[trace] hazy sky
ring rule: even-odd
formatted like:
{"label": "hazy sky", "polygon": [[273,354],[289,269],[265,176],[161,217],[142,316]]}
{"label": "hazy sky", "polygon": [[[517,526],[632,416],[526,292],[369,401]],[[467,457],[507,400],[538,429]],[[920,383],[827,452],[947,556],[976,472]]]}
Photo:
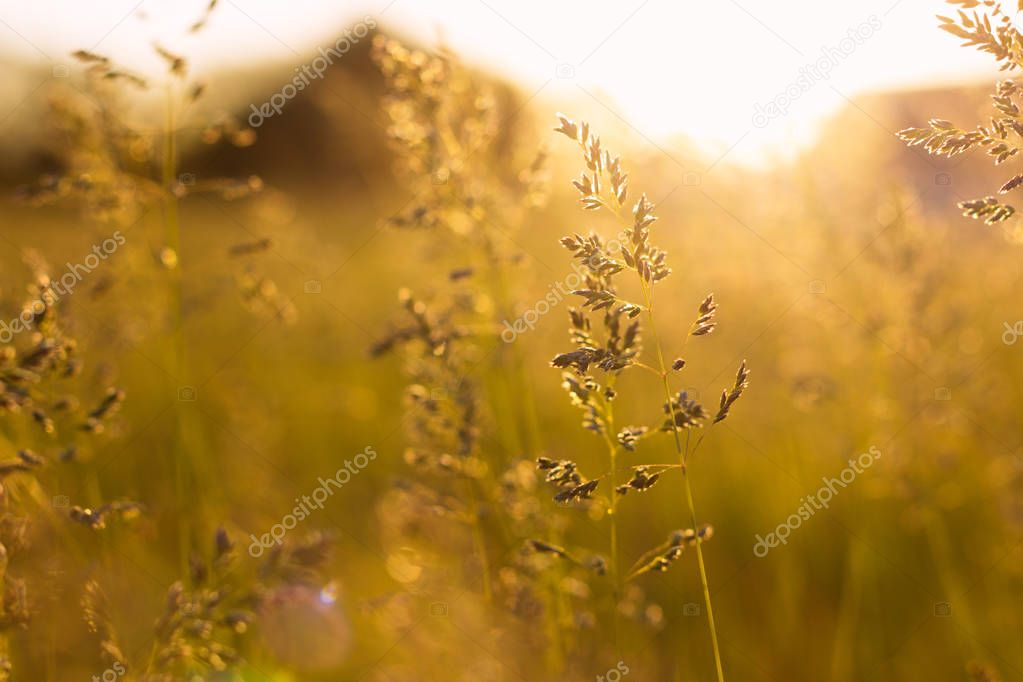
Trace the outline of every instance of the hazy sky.
{"label": "hazy sky", "polygon": [[185,30],[202,12],[207,0],[104,0],[88,3],[77,0],[0,0],[0,48],[5,52],[66,64],[69,50],[92,47],[144,71],[153,66],[149,45],[155,40],[192,56],[199,68],[264,59],[300,63],[312,48],[333,44],[344,28],[369,15],[379,24],[436,45],[439,37],[466,57],[520,80],[527,93],[541,92],[545,98],[594,97],[593,106],[612,110],[642,135],[655,139],[680,131],[721,150],[736,144],[735,155],[748,157],[769,146],[805,139],[816,121],[860,92],[890,87],[956,81],[994,72],[987,57],[958,47],[957,40],[936,28],[935,13],[948,11],[940,0],[638,0],[603,2],[568,0],[369,0],[362,2],[331,2],[323,0],[222,0],[206,31],[193,37]]}

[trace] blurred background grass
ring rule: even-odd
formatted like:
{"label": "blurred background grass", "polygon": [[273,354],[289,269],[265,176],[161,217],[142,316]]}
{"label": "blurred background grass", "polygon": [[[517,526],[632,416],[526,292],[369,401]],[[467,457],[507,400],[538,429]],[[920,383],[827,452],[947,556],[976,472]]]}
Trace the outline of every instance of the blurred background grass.
{"label": "blurred background grass", "polygon": [[[704,294],[713,291],[721,307],[713,343],[691,345],[682,382],[711,404],[745,357],[753,371],[752,388],[692,464],[700,518],[716,527],[706,554],[726,671],[735,680],[967,680],[966,662],[982,660],[1010,679],[1022,679],[1020,450],[1020,350],[1003,342],[1004,325],[1020,319],[1021,260],[1013,228],[986,228],[959,218],[953,204],[993,185],[981,162],[936,160],[904,147],[891,133],[932,115],[974,121],[986,88],[952,88],[861,96],[822,128],[817,142],[791,160],[762,170],[704,157],[679,140],[666,151],[587,100],[550,102],[495,80],[508,150],[526,140],[552,146],[552,196],[499,241],[519,257],[510,286],[518,310],[530,308],[571,271],[559,236],[612,225],[579,213],[569,181],[576,167],[548,130],[555,107],[592,121],[607,145],[622,152],[634,182],[658,205],[658,242],[672,254],[674,273],[662,287],[662,338],[681,338]],[[126,226],[127,245],[58,307],[84,358],[83,393],[95,400],[112,384],[126,390],[125,406],[85,461],[52,467],[39,477],[46,494],[91,507],[122,496],[146,505],[138,520],[93,533],[43,508],[35,543],[8,568],[29,579],[41,617],[12,632],[14,679],[74,679],[106,668],[82,622],[77,593],[87,576],[101,583],[125,652],[147,648],[169,584],[183,575],[180,527],[192,527],[192,549],[206,548],[216,526],[223,523],[243,547],[367,444],[380,456],[299,529],[330,531],[333,549],[322,582],[336,581],[353,643],[340,663],[305,671],[317,648],[340,646],[350,635],[321,626],[322,641],[266,611],[251,639],[240,680],[554,679],[529,628],[482,599],[467,557],[424,555],[412,539],[391,530],[396,480],[406,478],[402,362],[367,355],[398,309],[396,290],[441,291],[449,272],[467,265],[463,251],[441,248],[430,231],[395,231],[382,224],[415,198],[395,177],[379,104],[384,88],[365,47],[333,68],[328,79],[260,129],[251,148],[184,146],[179,171],[200,177],[259,175],[265,191],[234,201],[199,196],[182,201],[179,261],[186,367],[169,363],[173,311],[159,257],[166,244],[158,208]],[[4,170],[2,317],[16,317],[33,274],[23,255],[34,248],[53,266],[79,261],[108,230],[71,205],[34,206],[15,191],[45,173],[62,173],[61,137],[45,133],[46,145],[22,149],[22,120],[5,128],[5,145],[23,150]],[[548,360],[565,347],[567,302],[515,341],[539,420],[540,452],[515,441],[510,415],[494,400],[481,437],[484,457],[497,463],[547,454],[598,471],[603,457],[569,405]],[[686,556],[665,575],[644,576],[641,586],[665,614],[660,628],[627,627],[620,652],[635,679],[709,679],[713,668],[704,618],[685,615],[685,604],[702,604],[694,557]],[[666,483],[621,504],[622,553],[628,563],[687,521],[676,485]],[[772,531],[812,492],[870,446],[882,451],[880,460],[763,560],[753,556],[754,536]],[[581,630],[566,649],[563,679],[589,679],[616,665],[604,615],[593,630]],[[622,406],[624,424],[659,411],[661,399],[626,375],[619,391],[639,397]],[[606,528],[597,522],[571,525],[564,543],[606,551]],[[521,539],[487,538],[493,564],[500,566]],[[192,466],[184,492],[173,485],[183,442]],[[672,462],[674,452],[665,438],[646,448],[646,460]],[[267,238],[273,246],[253,256],[232,257],[231,247]],[[479,379],[490,387],[504,382],[501,366],[483,365]],[[24,446],[17,428],[5,425],[5,455]],[[407,568],[421,563],[442,580],[408,580]],[[509,156],[499,143],[486,161],[498,168]],[[195,389],[195,401],[180,400],[182,388]],[[45,126],[29,108],[18,115]],[[263,75],[269,93],[279,73]]]}

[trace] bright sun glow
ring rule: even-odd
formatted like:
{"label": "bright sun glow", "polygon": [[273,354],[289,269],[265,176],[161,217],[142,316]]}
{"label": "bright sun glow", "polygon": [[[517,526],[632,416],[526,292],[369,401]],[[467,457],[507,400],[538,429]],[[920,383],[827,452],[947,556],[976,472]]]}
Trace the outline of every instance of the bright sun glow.
{"label": "bright sun glow", "polygon": [[[254,57],[297,63],[319,43],[333,43],[346,26],[369,14],[386,30],[396,30],[432,46],[442,41],[469,59],[519,81],[528,95],[570,108],[571,104],[588,98],[644,137],[657,141],[683,134],[710,155],[727,152],[733,160],[750,160],[811,141],[817,122],[865,91],[961,79],[985,71],[987,59],[958,50],[955,39],[935,30],[933,20],[920,20],[944,9],[941,0],[868,0],[858,3],[823,3],[806,0],[718,0],[701,3],[680,3],[675,0],[637,0],[599,5],[573,0],[554,3],[537,0],[379,0],[340,7],[316,0],[225,0],[202,36],[188,36],[186,28],[201,12],[207,0],[172,3],[134,0],[84,4],[48,0],[31,3],[0,0],[0,38],[8,49],[61,63],[72,48],[95,47],[144,70],[157,66],[148,45],[157,40],[191,55],[201,69],[249,64]],[[925,61],[899,58],[908,43],[929,56]]]}

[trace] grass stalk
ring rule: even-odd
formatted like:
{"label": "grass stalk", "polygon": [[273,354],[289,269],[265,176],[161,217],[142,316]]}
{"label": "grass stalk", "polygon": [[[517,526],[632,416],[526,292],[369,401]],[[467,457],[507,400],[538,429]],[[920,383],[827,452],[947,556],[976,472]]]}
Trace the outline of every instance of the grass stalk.
{"label": "grass stalk", "polygon": [[[184,378],[183,283],[180,266],[180,223],[177,197],[172,190],[177,177],[177,126],[175,106],[175,91],[173,82],[169,82],[167,86],[163,153],[162,157],[161,180],[164,198],[162,214],[167,251],[164,255],[164,263],[169,269],[169,295],[171,318],[171,346],[170,350],[172,374],[180,380]],[[187,479],[190,472],[186,469],[185,426],[180,404],[175,412],[175,436],[172,452],[174,463],[176,504],[183,509],[183,501],[190,486]],[[178,517],[178,539],[179,561],[183,571],[187,571],[190,551],[192,530],[190,517],[182,512]],[[172,387],[176,392],[181,387]]]}
{"label": "grass stalk", "polygon": [[[612,581],[613,593],[612,616],[614,640],[616,654],[620,654],[620,632],[618,607],[621,599],[621,585],[618,531],[618,518],[617,507],[619,495],[616,491],[617,485],[617,457],[618,447],[609,434],[614,433],[614,417],[612,401],[605,399],[604,404],[606,426],[603,435],[609,451],[611,488],[609,513],[610,521],[610,569]],[[613,378],[609,383],[609,388],[613,386]]]}
{"label": "grass stalk", "polygon": [[[703,596],[707,615],[718,682],[724,682],[724,676],[706,568],[702,550],[702,538],[697,534],[695,546]],[[643,288],[651,334],[653,338],[667,404],[671,405],[671,392],[668,380],[668,374],[654,316],[652,288],[643,281]],[[678,427],[673,416],[671,420],[674,441],[681,466],[687,505],[693,530],[699,528],[687,463],[688,456],[687,447],[683,447]]]}

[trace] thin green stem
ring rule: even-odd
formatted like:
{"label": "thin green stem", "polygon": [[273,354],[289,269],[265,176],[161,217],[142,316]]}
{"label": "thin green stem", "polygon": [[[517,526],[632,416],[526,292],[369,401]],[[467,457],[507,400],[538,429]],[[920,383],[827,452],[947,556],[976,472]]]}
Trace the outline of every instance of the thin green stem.
{"label": "thin green stem", "polygon": [[636,361],[631,365],[648,371],[654,374],[659,377],[661,376],[661,372],[654,368],[644,363]]}
{"label": "thin green stem", "polygon": [[[686,498],[693,530],[697,533],[695,545],[703,595],[707,613],[718,682],[724,682],[724,677],[706,569],[702,549],[702,538],[700,537],[694,500],[687,467],[687,449],[683,448],[678,427],[672,413],[671,418],[672,430],[677,451],[681,463]],[[652,287],[643,281],[643,287],[651,333],[653,338],[667,403],[671,405],[671,392],[668,380],[668,374],[657,330],[653,312],[653,304]]]}
{"label": "thin green stem", "polygon": [[[616,654],[620,654],[620,639],[618,609],[621,596],[621,584],[619,566],[619,560],[617,507],[618,495],[616,491],[617,485],[617,446],[611,435],[614,431],[614,420],[613,407],[610,400],[604,400],[604,409],[605,427],[603,431],[603,435],[609,451],[611,484],[609,517],[610,515],[611,572],[613,591],[612,617],[614,630],[614,638]],[[608,383],[609,388],[614,384],[613,375]]]}
{"label": "thin green stem", "polygon": [[473,480],[468,480],[467,486],[472,512],[470,516],[472,538],[480,563],[481,576],[485,601],[491,603],[493,591],[489,559],[487,555],[486,546],[478,513],[479,505]]}
{"label": "thin green stem", "polygon": [[[178,200],[173,190],[177,172],[177,155],[175,93],[173,82],[167,85],[166,110],[161,176],[164,200],[163,205],[163,218],[167,248],[171,253],[166,263],[172,267],[169,277],[169,293],[171,312],[171,365],[174,376],[180,380],[183,376],[184,360],[182,279],[180,272],[180,225],[178,213]],[[186,450],[184,443],[186,437],[180,404],[176,416],[176,435],[173,455],[174,459],[176,504],[182,506],[189,486],[185,464]],[[191,522],[182,512],[179,516],[179,558],[183,571],[187,571],[191,540]],[[175,392],[182,387],[174,387]]]}

